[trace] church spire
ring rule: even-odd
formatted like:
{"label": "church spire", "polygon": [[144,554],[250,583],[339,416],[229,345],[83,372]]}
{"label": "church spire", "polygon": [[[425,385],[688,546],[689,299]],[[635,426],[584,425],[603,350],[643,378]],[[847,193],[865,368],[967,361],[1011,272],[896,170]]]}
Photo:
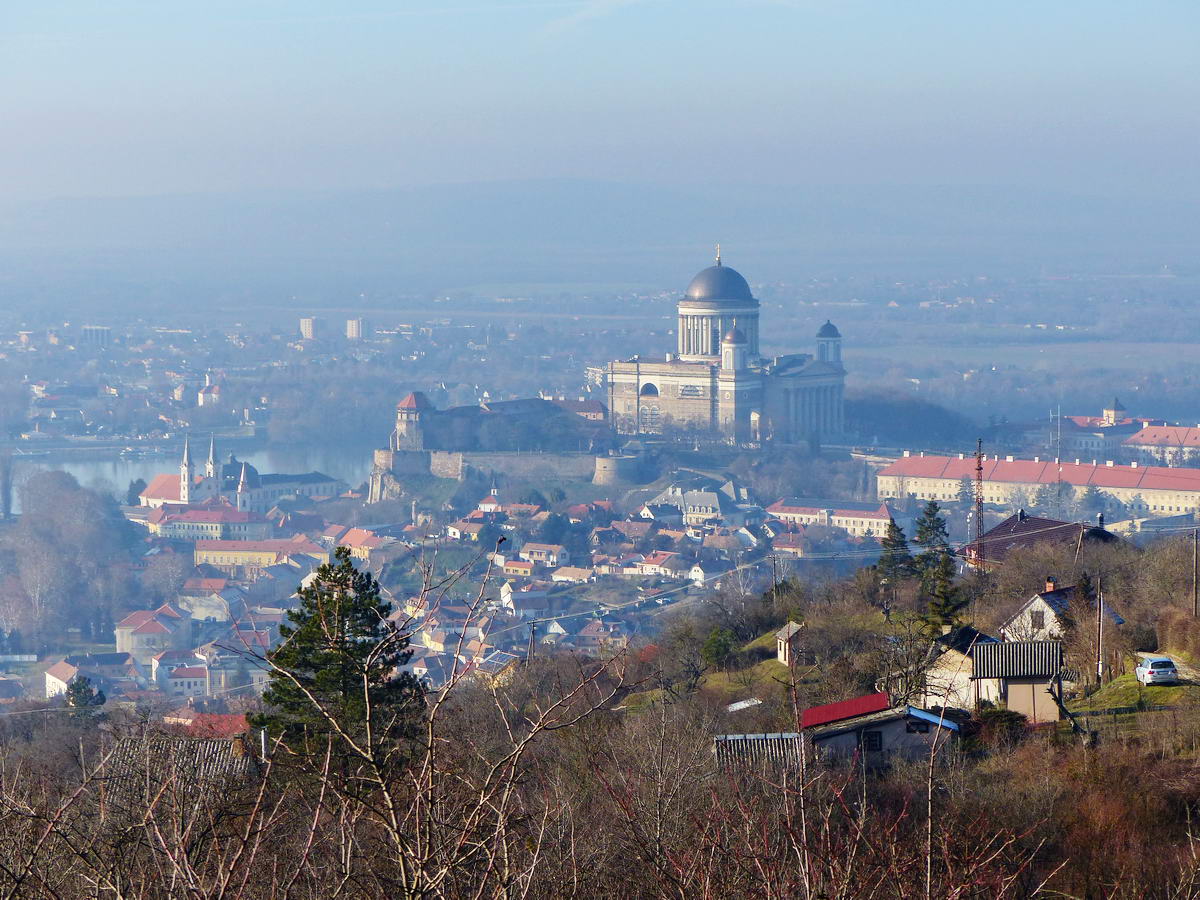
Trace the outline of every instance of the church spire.
{"label": "church spire", "polygon": [[190,449],[189,437],[186,433],[180,467],[179,494],[179,501],[185,505],[190,504],[192,499],[191,493],[193,485],[193,464]]}

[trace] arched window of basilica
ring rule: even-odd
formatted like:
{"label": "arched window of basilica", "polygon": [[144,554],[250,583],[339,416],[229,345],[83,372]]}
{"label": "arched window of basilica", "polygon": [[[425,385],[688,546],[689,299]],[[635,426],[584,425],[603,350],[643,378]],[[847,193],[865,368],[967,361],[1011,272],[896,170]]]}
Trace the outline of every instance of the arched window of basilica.
{"label": "arched window of basilica", "polygon": [[639,423],[641,428],[646,429],[655,429],[659,427],[660,423],[660,410],[658,405],[641,405],[639,412]]}
{"label": "arched window of basilica", "polygon": [[647,383],[642,386],[640,393],[640,396],[647,397],[655,397],[659,396],[659,391],[656,385],[652,383]]}

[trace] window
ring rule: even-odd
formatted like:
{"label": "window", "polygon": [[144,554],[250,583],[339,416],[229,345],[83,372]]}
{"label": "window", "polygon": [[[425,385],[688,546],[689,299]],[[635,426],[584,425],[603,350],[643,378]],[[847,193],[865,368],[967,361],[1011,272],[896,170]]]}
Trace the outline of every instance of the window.
{"label": "window", "polygon": [[906,723],[906,732],[912,734],[916,733],[923,734],[928,734],[930,729],[930,723],[926,721],[910,719]]}
{"label": "window", "polygon": [[1045,625],[1045,614],[1043,610],[1030,611],[1030,624],[1033,629],[1038,630],[1044,629]]}
{"label": "window", "polygon": [[861,740],[863,751],[872,752],[878,752],[882,750],[882,732],[878,731],[866,731],[861,734]]}

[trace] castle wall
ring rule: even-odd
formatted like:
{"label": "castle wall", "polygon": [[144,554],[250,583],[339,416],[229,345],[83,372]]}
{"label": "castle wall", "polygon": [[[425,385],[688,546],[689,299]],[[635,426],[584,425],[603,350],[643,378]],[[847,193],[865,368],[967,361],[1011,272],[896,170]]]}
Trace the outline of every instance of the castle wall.
{"label": "castle wall", "polygon": [[640,456],[608,456],[596,457],[593,478],[593,483],[600,485],[618,485],[624,483],[635,483],[641,481],[642,467],[642,461]]}

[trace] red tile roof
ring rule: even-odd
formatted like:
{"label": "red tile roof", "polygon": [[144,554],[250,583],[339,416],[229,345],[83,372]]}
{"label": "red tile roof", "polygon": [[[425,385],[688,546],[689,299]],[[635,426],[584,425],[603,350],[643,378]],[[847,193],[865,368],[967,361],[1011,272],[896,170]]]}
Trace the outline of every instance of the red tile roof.
{"label": "red tile roof", "polygon": [[154,477],[146,488],[141,492],[140,496],[149,499],[154,499],[168,501],[180,501],[180,474],[159,474]]}
{"label": "red tile roof", "polygon": [[397,404],[398,409],[424,410],[433,408],[431,403],[422,392],[412,392]]}
{"label": "red tile roof", "polygon": [[890,696],[884,691],[836,703],[813,707],[802,712],[801,727],[806,728],[830,723],[885,710],[891,707]]}
{"label": "red tile roof", "polygon": [[207,524],[241,524],[253,522],[266,522],[266,518],[256,512],[242,511],[225,507],[205,507],[203,508],[190,508],[180,512],[168,511],[160,519],[166,522],[193,522]]}
{"label": "red tile roof", "polygon": [[853,518],[874,518],[884,520],[890,520],[892,516],[886,504],[880,503],[877,508],[869,509],[831,506],[816,506],[806,505],[801,501],[784,498],[767,507],[767,511],[776,515],[815,515],[830,509],[835,516]]}
{"label": "red tile roof", "polygon": [[1200,427],[1170,426],[1150,426],[1143,429],[1125,439],[1123,444],[1133,446],[1144,446],[1200,448]]}
{"label": "red tile roof", "polygon": [[182,666],[175,669],[171,672],[169,677],[173,679],[181,679],[186,678],[195,679],[207,677],[207,669],[202,666]]}
{"label": "red tile roof", "polygon": [[301,535],[288,539],[273,539],[257,541],[220,540],[214,539],[198,540],[195,545],[197,550],[216,550],[270,552],[285,555],[291,553],[314,554],[324,554],[325,550]]}
{"label": "red tile roof", "polygon": [[45,674],[49,675],[64,683],[71,681],[80,670],[63,659],[47,668]]}
{"label": "red tile roof", "polygon": [[245,714],[196,713],[183,728],[190,735],[195,737],[218,738],[229,739],[249,732],[249,725]]}
{"label": "red tile roof", "polygon": [[228,585],[230,580],[222,578],[188,578],[183,585],[184,591],[194,591],[217,592],[224,590]]}
{"label": "red tile roof", "polygon": [[[1061,481],[1077,486],[1118,487],[1138,489],[1188,491],[1200,492],[1200,469],[1169,468],[1131,465],[1115,465],[1067,462],[1020,460],[1007,461],[991,458],[983,463],[983,480],[1005,483],[1030,483],[1051,484]],[[974,477],[975,459],[925,455],[901,458],[879,471],[879,475],[957,480]]]}

